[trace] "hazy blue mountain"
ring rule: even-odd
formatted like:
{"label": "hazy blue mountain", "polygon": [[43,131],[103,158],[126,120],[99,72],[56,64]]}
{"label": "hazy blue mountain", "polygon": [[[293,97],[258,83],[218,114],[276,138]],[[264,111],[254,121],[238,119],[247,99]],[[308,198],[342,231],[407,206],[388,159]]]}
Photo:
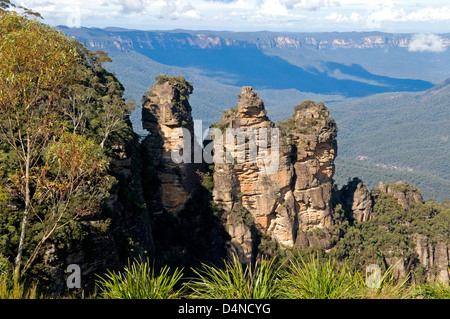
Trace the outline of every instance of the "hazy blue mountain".
{"label": "hazy blue mountain", "polygon": [[[258,90],[265,89],[296,89],[302,92],[331,95],[338,94],[348,97],[367,96],[375,93],[405,91],[421,91],[431,87],[432,83],[423,80],[396,78],[373,74],[357,64],[348,65],[336,62],[323,62],[319,65],[299,66],[275,55],[268,55],[263,51],[267,48],[292,48],[295,43],[324,50],[328,50],[344,46],[360,47],[368,44],[367,40],[360,43],[358,39],[371,37],[366,34],[352,35],[344,34],[343,44],[339,43],[328,48],[328,44],[334,42],[328,33],[320,34],[294,34],[282,41],[279,34],[271,33],[248,33],[246,38],[243,33],[236,37],[231,33],[220,34],[208,32],[187,33],[183,31],[175,32],[157,32],[115,29],[90,29],[83,28],[63,30],[87,45],[107,50],[116,49],[124,51],[132,50],[164,65],[202,69],[202,75],[216,80],[220,83],[238,86],[249,85]],[[385,39],[387,45],[392,46],[399,42]],[[340,39],[341,34],[333,34],[331,36]]]}
{"label": "hazy blue mountain", "polygon": [[[354,160],[358,159],[363,164],[379,168],[385,168],[395,172],[407,175],[413,172],[425,172],[434,176],[437,181],[443,179],[450,181],[450,79],[430,89],[422,92],[385,93],[357,99],[348,99],[343,102],[330,103],[329,107],[340,128],[338,140],[340,156]],[[446,198],[450,198],[450,184],[441,192]]]}

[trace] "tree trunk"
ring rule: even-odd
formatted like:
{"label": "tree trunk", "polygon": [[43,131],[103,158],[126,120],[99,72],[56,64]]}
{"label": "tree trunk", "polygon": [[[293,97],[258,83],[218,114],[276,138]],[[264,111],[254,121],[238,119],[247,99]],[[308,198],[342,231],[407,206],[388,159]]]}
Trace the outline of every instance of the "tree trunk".
{"label": "tree trunk", "polygon": [[109,133],[106,133],[103,138],[100,144],[100,145],[102,149],[104,148],[104,144],[106,141],[109,135]]}
{"label": "tree trunk", "polygon": [[21,231],[19,244],[17,254],[15,261],[15,265],[14,274],[15,278],[18,278],[20,274],[21,263],[25,239],[26,228],[28,223],[28,217],[30,209],[31,204],[29,178],[30,162],[29,135],[27,138],[27,150],[25,168],[25,207],[22,221],[21,226]]}

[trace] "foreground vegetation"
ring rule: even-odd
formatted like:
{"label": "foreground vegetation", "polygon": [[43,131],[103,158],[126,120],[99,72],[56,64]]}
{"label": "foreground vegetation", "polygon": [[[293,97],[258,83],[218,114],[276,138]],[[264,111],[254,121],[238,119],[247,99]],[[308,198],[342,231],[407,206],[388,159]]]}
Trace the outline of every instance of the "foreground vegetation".
{"label": "foreground vegetation", "polygon": [[[18,287],[18,277],[38,278],[43,281],[49,278],[50,271],[43,261],[49,260],[44,251],[64,250],[75,242],[81,243],[92,232],[80,223],[80,217],[98,215],[111,189],[117,182],[109,167],[114,154],[113,146],[122,144],[134,138],[127,118],[135,104],[125,102],[122,96],[124,89],[113,74],[105,70],[102,65],[111,59],[104,53],[89,51],[79,43],[70,39],[53,28],[28,17],[30,10],[22,14],[4,10],[13,5],[8,1],[0,1],[0,209],[0,260],[5,259],[13,263],[15,278],[14,287]],[[103,229],[108,227],[108,219],[102,216],[96,228]]]}
{"label": "foreground vegetation", "polygon": [[[396,278],[393,266],[389,268],[373,281],[375,272],[363,272],[350,268],[347,264],[338,263],[334,257],[322,258],[315,254],[303,255],[294,252],[289,258],[283,260],[277,259],[262,260],[252,266],[241,264],[236,256],[225,262],[224,269],[205,264],[199,269],[192,269],[194,276],[184,276],[184,269],[164,267],[157,271],[149,261],[129,263],[122,272],[109,271],[97,279],[97,288],[95,293],[85,295],[83,291],[68,292],[64,298],[101,299],[178,299],[182,298],[193,299],[415,299],[450,299],[450,285],[435,280],[424,283],[412,283],[409,273],[405,278]],[[25,299],[48,298],[36,293],[36,287],[13,281],[6,273],[0,276],[0,299]]]}

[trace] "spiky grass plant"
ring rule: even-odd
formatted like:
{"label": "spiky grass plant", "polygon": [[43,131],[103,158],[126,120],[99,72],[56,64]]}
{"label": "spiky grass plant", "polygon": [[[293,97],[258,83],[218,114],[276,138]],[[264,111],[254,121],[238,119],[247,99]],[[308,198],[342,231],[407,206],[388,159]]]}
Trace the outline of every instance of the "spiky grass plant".
{"label": "spiky grass plant", "polygon": [[267,299],[276,298],[278,294],[278,267],[275,268],[274,259],[257,261],[254,265],[246,265],[242,264],[237,256],[234,254],[230,261],[225,262],[224,268],[218,268],[204,264],[200,270],[192,269],[197,276],[186,284],[186,287],[190,292],[189,298],[214,299]]}
{"label": "spiky grass plant", "polygon": [[368,282],[368,273],[364,276],[358,272],[356,286],[352,291],[354,298],[367,299],[407,299],[412,297],[413,293],[413,287],[407,284],[410,278],[409,272],[404,278],[397,278],[395,272],[395,268],[400,261],[393,265],[392,265],[379,277],[375,286],[369,285]]}
{"label": "spiky grass plant", "polygon": [[13,276],[6,273],[4,274],[0,274],[0,299],[38,299],[37,292],[37,288],[35,284],[30,287],[26,287],[26,285],[16,278],[12,278]]}
{"label": "spiky grass plant", "polygon": [[442,282],[437,280],[433,281],[431,281],[420,285],[416,291],[415,295],[422,298],[427,299],[450,299],[450,285],[447,283]]}
{"label": "spiky grass plant", "polygon": [[155,273],[155,269],[150,264],[147,259],[147,262],[140,262],[136,261],[132,264],[129,263],[123,272],[118,272],[108,271],[104,278],[100,277],[97,281],[100,289],[100,294],[103,298],[112,299],[178,299],[183,290],[174,288],[183,276],[182,269],[177,268],[172,272],[170,268],[166,266],[161,269],[159,273]]}
{"label": "spiky grass plant", "polygon": [[280,283],[281,291],[280,297],[286,299],[332,299],[347,298],[351,295],[351,291],[355,286],[356,279],[354,273],[346,266],[338,267],[334,259],[330,258],[323,262],[320,261],[318,257],[314,255],[310,255],[307,261],[301,256],[289,259],[289,266],[283,271],[282,278]]}

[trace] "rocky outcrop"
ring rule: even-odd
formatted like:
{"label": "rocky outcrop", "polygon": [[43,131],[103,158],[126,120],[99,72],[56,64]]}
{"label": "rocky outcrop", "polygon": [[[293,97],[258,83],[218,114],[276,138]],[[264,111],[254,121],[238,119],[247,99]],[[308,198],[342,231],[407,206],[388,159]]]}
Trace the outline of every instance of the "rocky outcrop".
{"label": "rocky outcrop", "polygon": [[444,241],[440,241],[435,244],[432,243],[427,236],[419,234],[414,235],[415,252],[420,263],[425,269],[425,274],[427,279],[431,280],[436,279],[442,282],[449,282],[450,274],[449,264],[450,256],[450,244],[448,244]]}
{"label": "rocky outcrop", "polygon": [[393,183],[381,183],[372,190],[373,197],[377,197],[380,193],[384,193],[392,196],[397,199],[399,204],[405,208],[409,209],[412,203],[423,203],[423,198],[420,190],[404,181],[400,181]]}
{"label": "rocky outcrop", "polygon": [[[225,133],[231,129],[240,129],[248,133],[252,130],[266,133],[259,129],[267,129],[267,132],[278,132],[278,140],[267,137],[268,152],[264,152],[261,134],[256,137],[257,153],[254,161],[247,160],[241,163],[215,163],[213,196],[215,201],[223,207],[225,224],[231,236],[232,245],[241,254],[241,259],[249,261],[254,256],[256,247],[260,243],[261,235],[283,246],[295,246],[298,232],[306,234],[314,229],[330,227],[333,223],[331,201],[332,178],[334,173],[334,159],[336,155],[336,127],[323,103],[305,102],[296,107],[294,117],[277,127],[268,119],[263,102],[251,87],[243,87],[237,107],[223,113],[222,122],[213,124]],[[235,147],[249,153],[252,141],[249,137],[236,142]],[[275,163],[277,168],[269,173],[264,169]]]}
{"label": "rocky outcrop", "polygon": [[[155,197],[155,205],[172,213],[176,213],[182,210],[187,202],[200,185],[199,178],[196,173],[198,166],[193,164],[193,147],[198,147],[193,134],[193,123],[188,98],[193,90],[192,86],[181,77],[160,77],[147,96],[143,103],[142,115],[143,119],[143,128],[151,132],[142,143],[155,169],[160,185],[159,196]],[[182,158],[175,159],[173,154]],[[185,146],[182,141],[187,142]]]}
{"label": "rocky outcrop", "polygon": [[344,208],[347,215],[346,217],[350,219],[358,222],[362,222],[367,221],[373,217],[373,206],[374,202],[371,194],[364,183],[358,178],[355,178],[347,184],[343,186],[338,195],[340,199],[340,201],[344,204]]}
{"label": "rocky outcrop", "polygon": [[149,135],[141,142],[143,164],[144,193],[153,229],[153,238],[155,245],[155,259],[161,264],[179,267],[199,267],[201,262],[210,262],[216,265],[222,263],[226,255],[226,242],[228,237],[219,218],[211,205],[212,197],[211,193],[212,185],[207,185],[206,178],[213,184],[207,163],[202,159],[202,151],[194,134],[194,124],[188,99],[194,88],[183,77],[171,76],[157,76],[157,81],[143,99],[143,128],[149,130]]}

